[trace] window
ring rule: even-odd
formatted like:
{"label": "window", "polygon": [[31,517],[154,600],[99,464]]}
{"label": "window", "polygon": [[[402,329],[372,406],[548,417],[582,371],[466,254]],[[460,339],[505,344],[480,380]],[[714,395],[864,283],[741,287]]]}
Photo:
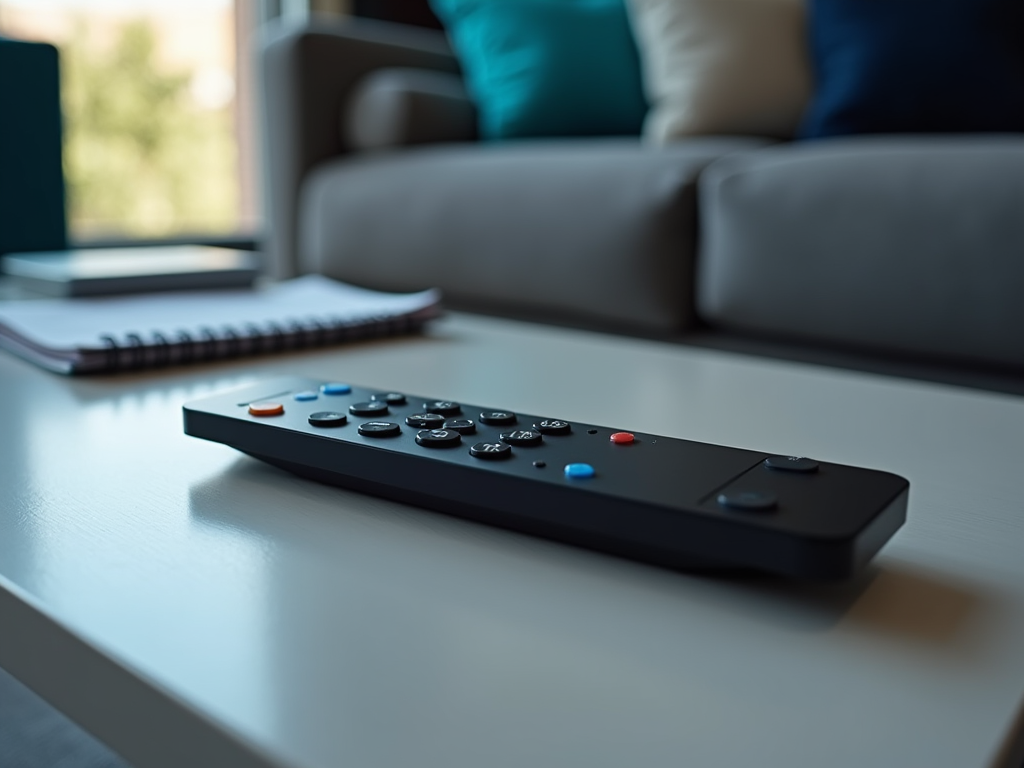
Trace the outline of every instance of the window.
{"label": "window", "polygon": [[254,134],[252,38],[257,27],[256,0],[0,0],[0,35],[54,43],[61,52],[65,174],[67,185],[69,234],[74,241],[252,236],[259,226],[256,138]]}

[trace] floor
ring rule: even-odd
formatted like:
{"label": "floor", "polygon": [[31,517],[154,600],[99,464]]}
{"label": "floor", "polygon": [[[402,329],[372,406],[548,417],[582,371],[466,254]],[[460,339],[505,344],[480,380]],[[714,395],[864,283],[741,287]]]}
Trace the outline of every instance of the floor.
{"label": "floor", "polygon": [[18,681],[0,668],[0,765],[4,768],[131,768],[127,764],[103,745],[46,703]]}

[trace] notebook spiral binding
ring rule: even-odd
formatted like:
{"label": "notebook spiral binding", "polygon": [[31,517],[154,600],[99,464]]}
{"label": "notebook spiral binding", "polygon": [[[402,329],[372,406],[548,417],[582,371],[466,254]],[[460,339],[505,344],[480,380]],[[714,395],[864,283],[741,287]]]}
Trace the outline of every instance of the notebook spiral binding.
{"label": "notebook spiral binding", "polygon": [[202,326],[195,333],[184,330],[176,330],[169,339],[163,332],[152,331],[146,337],[136,332],[128,333],[120,340],[108,334],[99,338],[107,355],[104,370],[121,370],[151,368],[325,346],[372,338],[418,332],[428,320],[436,316],[432,311],[399,316],[371,315],[352,318],[320,318],[296,319],[285,323],[269,322],[263,327],[251,323],[240,327],[225,326],[218,328]]}

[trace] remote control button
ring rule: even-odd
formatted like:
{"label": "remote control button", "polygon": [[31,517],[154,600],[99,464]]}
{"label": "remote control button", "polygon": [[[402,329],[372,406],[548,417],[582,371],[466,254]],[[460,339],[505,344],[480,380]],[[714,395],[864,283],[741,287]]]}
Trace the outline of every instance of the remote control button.
{"label": "remote control button", "polygon": [[344,383],[326,383],[321,386],[320,391],[326,395],[343,395],[350,394],[352,390],[351,385]]}
{"label": "remote control button", "polygon": [[445,416],[453,416],[461,414],[461,407],[459,403],[448,401],[435,401],[422,404],[424,410],[432,413],[436,413]]}
{"label": "remote control button", "polygon": [[390,422],[377,421],[362,423],[358,428],[359,434],[371,437],[389,437],[399,435],[401,431],[399,424]]}
{"label": "remote control button", "polygon": [[294,394],[293,396],[294,400],[299,401],[313,401],[318,399],[318,393],[314,391],[302,391]]}
{"label": "remote control button", "polygon": [[376,401],[382,401],[386,403],[390,406],[396,406],[405,405],[407,401],[405,394],[394,392],[388,392],[386,393],[378,393],[371,395],[371,400]]}
{"label": "remote control button", "polygon": [[631,444],[635,441],[635,437],[632,433],[626,432],[615,432],[610,437],[610,441],[615,444],[620,445],[626,445]]}
{"label": "remote control button", "polygon": [[788,471],[803,473],[812,473],[818,471],[819,465],[817,461],[805,457],[787,456],[772,456],[765,459],[764,464],[769,469]]}
{"label": "remote control button", "polygon": [[491,411],[481,413],[479,419],[481,423],[489,425],[502,426],[515,424],[517,420],[516,414],[511,412],[499,411]]}
{"label": "remote control button", "polygon": [[504,443],[496,442],[479,442],[472,446],[469,452],[471,456],[486,460],[498,460],[510,458],[512,454],[512,450],[510,446]]}
{"label": "remote control button", "polygon": [[443,425],[445,429],[451,429],[462,434],[474,434],[476,431],[476,426],[474,420],[463,418],[458,419],[450,419],[445,421]]}
{"label": "remote control button", "polygon": [[571,433],[571,424],[565,421],[554,419],[544,419],[534,424],[534,428],[538,430],[543,434],[548,435],[563,435]]}
{"label": "remote control button", "polygon": [[347,423],[347,416],[343,413],[328,411],[312,413],[308,418],[309,425],[325,428],[342,426]]}
{"label": "remote control button", "polygon": [[436,448],[448,448],[458,446],[461,442],[461,436],[459,432],[448,429],[437,429],[429,430],[425,429],[418,432],[415,439],[418,444],[425,447]]}
{"label": "remote control button", "polygon": [[761,491],[742,491],[738,492],[723,492],[716,497],[719,505],[741,510],[760,511],[765,511],[775,508],[778,502],[777,496],[773,492]]}
{"label": "remote control button", "polygon": [[275,402],[259,402],[249,404],[248,409],[249,414],[254,416],[263,417],[281,415],[285,412],[283,404]]}
{"label": "remote control button", "polygon": [[500,439],[504,442],[514,446],[535,446],[541,444],[543,437],[539,431],[533,430],[517,430],[509,432],[501,433]]}
{"label": "remote control button", "polygon": [[408,425],[414,427],[431,429],[443,427],[445,419],[442,415],[435,413],[421,413],[407,416],[406,421]]}
{"label": "remote control button", "polygon": [[386,415],[388,412],[388,403],[381,401],[367,401],[353,404],[349,408],[349,412],[358,416],[373,416]]}
{"label": "remote control button", "polygon": [[567,478],[576,479],[586,479],[594,477],[596,473],[594,469],[591,465],[584,463],[574,463],[564,466],[564,473]]}

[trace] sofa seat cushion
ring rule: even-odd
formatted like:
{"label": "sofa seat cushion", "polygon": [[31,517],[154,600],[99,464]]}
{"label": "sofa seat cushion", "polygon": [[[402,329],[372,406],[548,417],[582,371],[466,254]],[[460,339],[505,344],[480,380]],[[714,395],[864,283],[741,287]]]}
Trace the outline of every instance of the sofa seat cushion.
{"label": "sofa seat cushion", "polygon": [[404,291],[438,285],[454,303],[609,323],[643,330],[668,331],[684,328],[691,316],[696,177],[702,168],[723,154],[765,144],[752,138],[697,139],[663,148],[644,147],[636,137],[578,140],[532,140],[497,144],[433,145],[390,153],[365,154],[336,160],[318,167],[304,183],[300,205],[299,255],[303,268],[376,289]]}
{"label": "sofa seat cushion", "polygon": [[702,176],[699,193],[702,239],[698,265],[698,312],[709,322],[727,328],[940,357],[1024,366],[1024,214],[1024,135],[985,135],[976,137],[868,136],[826,139],[735,154],[715,162]]}

